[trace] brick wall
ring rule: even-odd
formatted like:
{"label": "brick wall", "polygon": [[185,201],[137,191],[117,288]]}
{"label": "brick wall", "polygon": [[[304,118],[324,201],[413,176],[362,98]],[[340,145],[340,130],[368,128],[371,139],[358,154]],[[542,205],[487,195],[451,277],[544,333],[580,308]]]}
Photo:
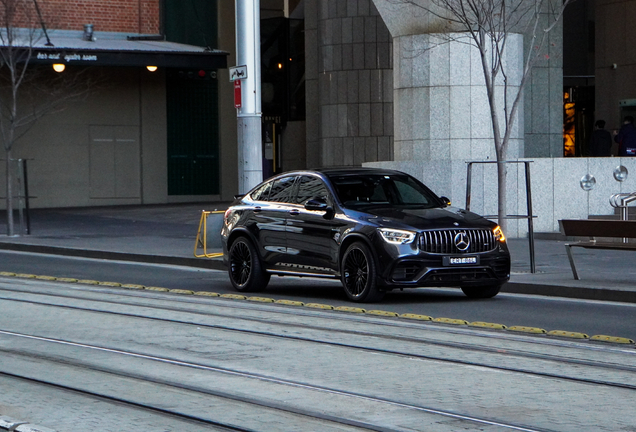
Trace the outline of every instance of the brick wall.
{"label": "brick wall", "polygon": [[[94,24],[94,31],[105,31],[150,34],[160,33],[160,0],[39,0],[38,3],[46,25],[49,29],[83,30],[83,24]],[[26,9],[21,9],[15,21],[15,26],[20,27],[37,25],[36,17],[32,2],[26,2],[19,0],[11,0],[17,3],[23,3]],[[4,17],[0,15],[0,21],[4,21]]]}

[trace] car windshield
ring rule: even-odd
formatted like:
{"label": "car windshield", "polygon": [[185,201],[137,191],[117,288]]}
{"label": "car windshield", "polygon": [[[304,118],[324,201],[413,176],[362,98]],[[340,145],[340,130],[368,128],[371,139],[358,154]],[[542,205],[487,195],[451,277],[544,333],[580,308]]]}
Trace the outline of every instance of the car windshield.
{"label": "car windshield", "polygon": [[433,193],[420,183],[408,175],[376,174],[357,174],[355,175],[337,175],[330,178],[340,201],[345,207],[352,208],[374,206],[395,206],[421,208],[441,207],[441,202]]}

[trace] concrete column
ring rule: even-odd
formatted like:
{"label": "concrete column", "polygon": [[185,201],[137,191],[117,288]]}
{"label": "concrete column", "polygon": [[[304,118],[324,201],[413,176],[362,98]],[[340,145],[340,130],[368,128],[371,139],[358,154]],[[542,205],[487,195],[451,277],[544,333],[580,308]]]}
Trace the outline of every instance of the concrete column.
{"label": "concrete column", "polygon": [[[394,161],[424,160],[496,160],[490,111],[479,51],[469,44],[468,36],[461,33],[398,36],[394,38],[394,114],[395,122]],[[503,60],[511,71],[507,85],[510,94],[517,92],[520,83],[523,54],[523,39],[521,35],[510,34],[508,38],[507,48]],[[512,139],[508,148],[508,158],[517,159],[523,140],[523,112],[522,110],[513,129]],[[497,85],[499,116],[504,118],[504,94],[503,80],[498,80]]]}
{"label": "concrete column", "polygon": [[309,0],[305,3],[306,21],[307,84],[307,160],[309,166],[359,166],[365,162],[388,160],[392,159],[393,113],[393,84],[391,35],[371,0]]}

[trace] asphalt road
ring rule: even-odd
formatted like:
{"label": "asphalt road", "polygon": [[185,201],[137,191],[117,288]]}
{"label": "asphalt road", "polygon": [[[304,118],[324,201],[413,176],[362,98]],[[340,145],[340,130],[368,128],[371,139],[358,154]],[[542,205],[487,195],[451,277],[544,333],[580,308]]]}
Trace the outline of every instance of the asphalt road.
{"label": "asphalt road", "polygon": [[[537,327],[547,330],[563,330],[596,335],[600,334],[636,339],[636,305],[630,304],[556,298],[503,293],[492,299],[479,300],[469,299],[458,289],[418,289],[390,292],[381,303],[358,305],[368,309],[379,309],[402,313],[412,313],[432,316],[499,323],[509,326],[515,325]],[[225,272],[181,267],[86,259],[27,253],[0,251],[0,271],[136,284],[197,291],[211,291],[219,293],[235,293]],[[336,306],[355,305],[346,300],[339,281],[305,278],[289,278],[273,277],[267,289],[258,295],[279,299],[324,303]]]}

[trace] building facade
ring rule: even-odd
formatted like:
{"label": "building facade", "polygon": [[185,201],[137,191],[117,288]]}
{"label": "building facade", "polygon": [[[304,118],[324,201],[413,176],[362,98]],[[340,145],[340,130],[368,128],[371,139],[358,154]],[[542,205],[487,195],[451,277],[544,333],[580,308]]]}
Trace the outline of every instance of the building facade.
{"label": "building facade", "polygon": [[[472,55],[448,44],[430,56],[411,55],[432,32],[404,30],[387,0],[261,0],[261,21],[264,176],[285,170],[326,166],[385,166],[410,172],[462,207],[466,193],[466,161],[492,160],[494,156]],[[15,145],[14,157],[28,159],[31,207],[42,207],[228,201],[237,191],[236,111],[233,105],[233,90],[226,67],[205,68],[174,63],[175,54],[153,73],[142,64],[122,66],[115,64],[96,67],[108,77],[108,84],[38,121]],[[605,118],[610,130],[619,128],[623,116],[635,112],[634,51],[630,17],[636,16],[636,0],[578,0],[568,7],[561,29],[554,31],[546,60],[536,65],[524,93],[523,114],[519,119],[511,160],[532,160],[532,185],[537,231],[556,231],[558,218],[612,213],[606,201],[612,193],[636,191],[634,177],[618,184],[611,174],[618,164],[636,171],[631,159],[587,158],[587,142],[594,119]],[[233,1],[121,0],[38,0],[51,37],[82,37],[84,24],[92,24],[97,41],[160,40],[226,52],[226,65],[235,66],[235,22]],[[495,175],[479,167],[473,180],[473,209],[490,215],[496,210]],[[525,173],[511,165],[510,214],[525,213]],[[587,174],[594,175],[598,186],[590,191],[581,190],[580,179]],[[528,48],[528,37],[519,37],[516,62]],[[515,224],[513,235],[525,236],[524,222]]]}

